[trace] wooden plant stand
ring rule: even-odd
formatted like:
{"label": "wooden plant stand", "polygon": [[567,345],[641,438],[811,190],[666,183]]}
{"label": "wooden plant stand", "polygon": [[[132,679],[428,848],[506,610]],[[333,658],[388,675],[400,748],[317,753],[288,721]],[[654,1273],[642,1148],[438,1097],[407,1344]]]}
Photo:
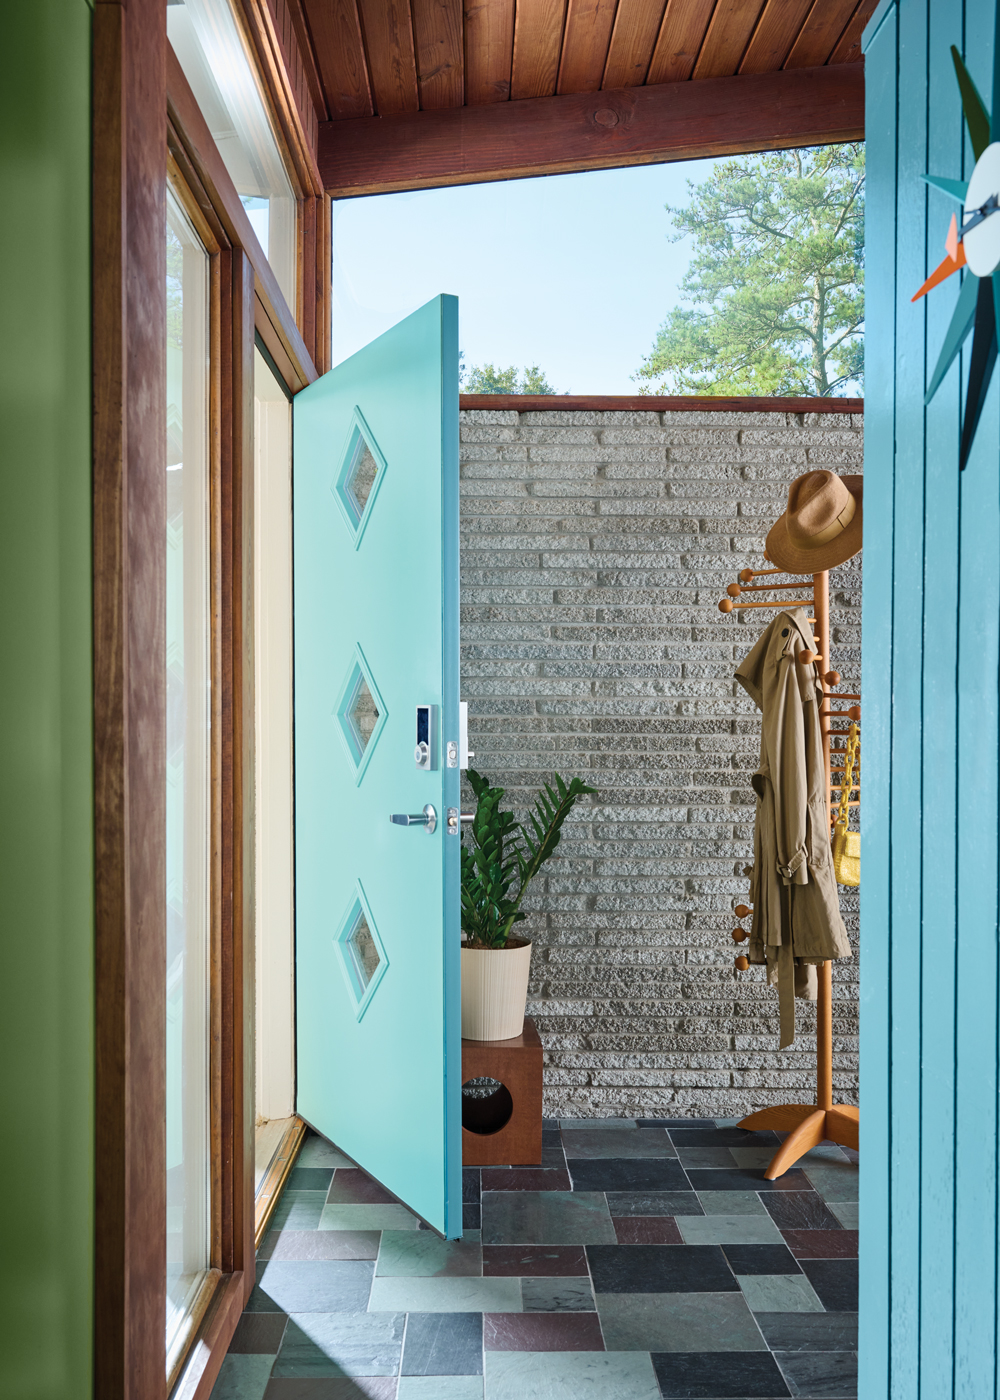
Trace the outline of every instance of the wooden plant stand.
{"label": "wooden plant stand", "polygon": [[462,1084],[477,1078],[490,1078],[499,1081],[510,1095],[510,1117],[496,1131],[474,1132],[462,1126],[463,1164],[469,1166],[512,1165],[540,1165],[542,1153],[542,1045],[533,1021],[526,1017],[521,1035],[508,1040],[492,1041],[462,1040]]}
{"label": "wooden plant stand", "polygon": [[[832,964],[828,961],[818,966],[817,1039],[817,1083],[815,1104],[785,1104],[756,1111],[740,1121],[739,1126],[753,1131],[769,1130],[789,1133],[763,1175],[769,1181],[778,1178],[806,1153],[825,1139],[859,1150],[859,1108],[833,1104],[832,1059]],[[844,711],[831,711],[831,701],[857,700],[856,696],[831,695],[831,687],[840,684],[840,677],[830,667],[829,572],[813,574],[813,619],[819,652],[802,654],[809,664],[819,663],[822,680],[823,745],[827,777],[828,816],[832,824],[831,736],[845,731],[832,729],[831,719],[847,717]],[[804,600],[767,602],[735,603],[729,599],[739,597],[749,581],[740,575],[745,587],[732,589],[719,608],[725,613],[744,607],[762,607],[778,609],[801,605]],[[790,584],[756,584],[750,591],[770,591]],[[761,571],[744,571],[756,577],[783,573],[772,568]]]}

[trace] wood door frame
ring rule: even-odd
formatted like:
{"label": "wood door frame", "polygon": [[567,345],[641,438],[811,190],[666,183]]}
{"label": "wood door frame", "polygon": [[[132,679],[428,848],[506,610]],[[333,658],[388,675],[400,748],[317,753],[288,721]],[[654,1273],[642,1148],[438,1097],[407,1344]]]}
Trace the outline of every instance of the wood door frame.
{"label": "wood door frame", "polygon": [[[329,368],[331,291],[330,224],[330,201],[325,196],[317,162],[318,112],[307,80],[313,56],[293,35],[278,32],[273,5],[266,0],[234,0],[234,9],[243,32],[249,56],[264,90],[272,122],[298,201],[297,240],[297,288],[296,319],[309,352],[320,373]],[[297,69],[298,83],[293,81],[286,65],[289,59]]]}
{"label": "wood door frame", "polygon": [[[253,946],[253,355],[256,330],[293,390],[318,376],[311,352],[284,300],[167,40],[161,0],[99,0],[94,12],[93,217],[94,604],[96,1005],[95,1392],[103,1400],[166,1400],[165,1301],[165,698],[163,668],[165,637],[165,198],[169,172],[210,253],[212,301],[211,429],[212,887],[211,1020],[212,1182],[211,1272],[172,1395],[184,1400],[206,1400],[254,1281]],[[303,282],[321,362],[328,359],[319,277]]]}

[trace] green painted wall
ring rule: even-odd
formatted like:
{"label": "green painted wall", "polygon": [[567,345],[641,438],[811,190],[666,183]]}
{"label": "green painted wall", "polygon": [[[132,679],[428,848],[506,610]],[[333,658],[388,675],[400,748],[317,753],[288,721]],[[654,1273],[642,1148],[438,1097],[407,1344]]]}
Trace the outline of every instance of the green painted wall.
{"label": "green painted wall", "polygon": [[0,1156],[0,1395],[10,1400],[78,1400],[91,1394],[93,1175],[93,964],[90,412],[90,95],[91,11],[83,0],[35,0],[4,6],[0,60],[0,775],[0,1057],[2,1121]]}

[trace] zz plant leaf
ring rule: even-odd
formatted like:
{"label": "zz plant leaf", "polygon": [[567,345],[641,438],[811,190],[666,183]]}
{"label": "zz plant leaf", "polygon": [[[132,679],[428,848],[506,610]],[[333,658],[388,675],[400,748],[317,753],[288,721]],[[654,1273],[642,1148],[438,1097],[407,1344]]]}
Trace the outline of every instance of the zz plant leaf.
{"label": "zz plant leaf", "polygon": [[555,850],[561,837],[562,827],[579,798],[597,792],[575,776],[568,784],[558,775],[553,776],[555,788],[545,783],[528,815],[528,826],[518,823],[513,813],[500,808],[506,790],[491,786],[488,780],[471,768],[466,775],[477,801],[473,822],[463,833],[461,857],[462,928],[471,947],[494,949],[506,948],[513,926],[527,917],[520,907],[530,883]]}

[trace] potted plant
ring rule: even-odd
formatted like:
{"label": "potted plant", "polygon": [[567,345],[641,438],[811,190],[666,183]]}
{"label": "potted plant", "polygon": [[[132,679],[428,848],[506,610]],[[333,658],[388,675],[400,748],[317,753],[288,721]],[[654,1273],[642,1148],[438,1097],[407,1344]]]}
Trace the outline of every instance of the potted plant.
{"label": "potted plant", "polygon": [[505,1040],[522,1034],[531,959],[531,940],[513,935],[513,927],[527,917],[520,907],[531,882],[558,845],[563,824],[580,797],[597,792],[576,776],[568,783],[554,774],[555,790],[545,783],[529,816],[530,829],[516,821],[514,813],[499,808],[506,790],[492,786],[477,771],[469,769],[466,776],[478,802],[472,821],[463,833],[461,860],[462,929],[465,936],[461,951],[462,1001],[462,1037],[475,1040]]}

